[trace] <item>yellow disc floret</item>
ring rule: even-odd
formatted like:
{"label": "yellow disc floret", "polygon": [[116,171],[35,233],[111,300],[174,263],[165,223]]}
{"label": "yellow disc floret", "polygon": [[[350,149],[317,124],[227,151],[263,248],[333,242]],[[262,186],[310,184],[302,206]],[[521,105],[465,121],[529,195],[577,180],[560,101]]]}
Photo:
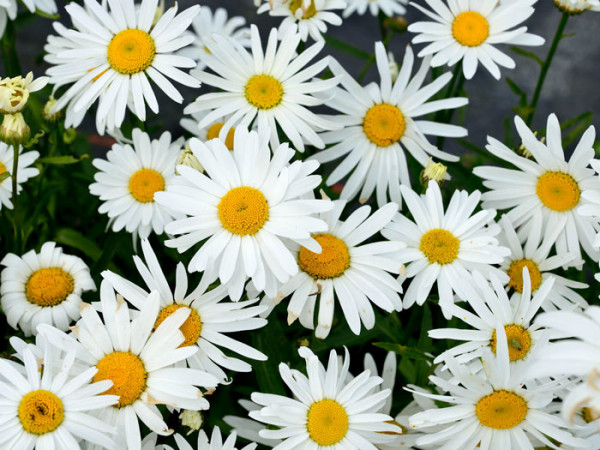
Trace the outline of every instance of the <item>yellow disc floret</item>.
{"label": "yellow disc floret", "polygon": [[153,328],[158,328],[163,321],[172,314],[181,308],[186,308],[190,309],[190,314],[186,320],[181,326],[180,329],[184,336],[185,340],[180,346],[181,347],[189,346],[195,344],[201,335],[202,325],[200,317],[196,310],[183,305],[172,304],[165,307],[161,310]]}
{"label": "yellow disc floret", "polygon": [[307,416],[307,430],[311,439],[321,446],[328,446],[333,445],[339,442],[345,437],[349,427],[348,415],[344,407],[334,400],[328,399],[323,399],[312,404],[309,409]]}
{"label": "yellow disc floret", "polygon": [[61,399],[52,392],[45,390],[38,390],[27,393],[23,396],[18,407],[18,417],[25,431],[31,434],[42,435],[53,431],[59,427],[64,419],[64,408]]}
{"label": "yellow disc floret", "polygon": [[[219,137],[219,133],[224,125],[224,122],[217,122],[210,126],[207,132],[207,140],[211,140]],[[233,150],[234,144],[234,134],[235,130],[232,126],[226,136],[225,143],[226,147],[230,150]]]}
{"label": "yellow disc floret", "polygon": [[289,6],[291,12],[295,15],[298,9],[302,9],[303,13],[302,15],[302,19],[309,19],[315,16],[318,13],[314,0],[311,1],[308,7],[303,7],[304,0],[291,0]]}
{"label": "yellow disc floret", "polygon": [[118,403],[114,406],[121,407],[131,405],[139,398],[146,388],[147,373],[143,363],[139,357],[129,352],[113,352],[103,357],[96,365],[98,371],[93,378],[94,382],[105,380],[112,380],[114,385],[102,394],[108,395],[116,395],[120,397]]}
{"label": "yellow disc floret", "polygon": [[498,390],[480,399],[477,403],[475,408],[477,417],[482,425],[494,429],[508,429],[513,428],[521,423],[526,417],[528,410],[528,405],[524,398],[513,392],[502,390]]}
{"label": "yellow disc floret", "polygon": [[431,229],[422,236],[419,249],[423,252],[428,259],[430,264],[438,263],[442,265],[451,263],[457,258],[461,241],[450,232],[444,229]]}
{"label": "yellow disc floret", "polygon": [[322,250],[320,254],[311,251],[304,247],[301,247],[298,256],[298,264],[301,269],[315,279],[330,279],[339,277],[350,267],[350,256],[347,245],[340,239],[330,234],[319,234],[311,236],[320,244]]}
{"label": "yellow disc floret", "polygon": [[515,260],[511,263],[507,272],[510,278],[509,282],[509,286],[519,293],[523,293],[523,277],[522,273],[524,267],[527,267],[531,283],[531,290],[532,292],[538,289],[541,284],[542,280],[541,272],[537,264],[532,259],[522,259],[518,260]]}
{"label": "yellow disc floret", "polygon": [[7,170],[5,166],[1,161],[0,164],[0,175],[6,172],[7,172]]}
{"label": "yellow disc floret", "polygon": [[406,129],[406,122],[403,114],[396,106],[386,103],[382,103],[372,106],[367,112],[363,120],[363,130],[368,139],[373,143],[380,147],[387,147],[399,141],[403,136]]}
{"label": "yellow disc floret", "polygon": [[258,232],[269,219],[269,208],[267,200],[259,190],[249,187],[243,186],[232,189],[223,196],[218,206],[218,215],[222,225],[225,229],[234,234],[241,235],[252,235]]}
{"label": "yellow disc floret", "polygon": [[579,203],[581,191],[577,182],[571,175],[560,172],[547,172],[539,177],[536,187],[536,192],[541,202],[548,208],[554,211],[561,212],[572,210]]}
{"label": "yellow disc floret", "polygon": [[154,202],[154,193],[165,190],[165,181],[162,175],[158,171],[151,169],[140,169],[131,176],[128,187],[131,194],[138,202],[145,203]]}
{"label": "yellow disc floret", "polygon": [[44,307],[55,306],[64,301],[74,290],[74,281],[72,276],[61,268],[54,267],[52,268],[45,268],[39,269],[32,273],[25,285],[25,294],[28,301],[33,304]]}
{"label": "yellow disc floret", "polygon": [[468,11],[460,14],[454,19],[452,26],[452,33],[457,42],[464,46],[473,47],[479,46],[486,41],[489,36],[489,24],[486,18],[479,13],[472,11]]}
{"label": "yellow disc floret", "polygon": [[264,74],[252,76],[248,81],[245,87],[245,96],[248,102],[257,108],[266,110],[278,106],[282,101],[284,92],[282,84],[272,76]]}
{"label": "yellow disc floret", "polygon": [[[504,326],[508,345],[509,358],[511,362],[523,359],[529,352],[531,347],[531,337],[529,331],[519,325],[512,324]],[[490,346],[493,353],[496,354],[497,342],[497,337],[496,332],[494,329],[490,342]]]}
{"label": "yellow disc floret", "polygon": [[152,37],[147,33],[141,30],[135,29],[127,29],[120,32],[113,37],[108,46],[107,53],[108,62],[114,70],[122,74],[127,75],[135,74],[143,71],[150,67],[154,59],[156,51],[155,43]]}

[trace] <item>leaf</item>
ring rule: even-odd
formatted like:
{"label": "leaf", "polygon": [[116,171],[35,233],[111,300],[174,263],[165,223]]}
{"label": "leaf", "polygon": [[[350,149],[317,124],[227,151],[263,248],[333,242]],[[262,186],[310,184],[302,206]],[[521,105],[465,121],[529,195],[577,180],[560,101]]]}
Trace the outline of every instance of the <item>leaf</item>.
{"label": "leaf", "polygon": [[96,261],[100,258],[102,251],[96,243],[79,232],[70,228],[62,228],[57,231],[54,239],[58,243],[74,248],[80,251],[90,258],[91,260]]}
{"label": "leaf", "polygon": [[417,361],[431,361],[433,358],[418,348],[410,347],[403,345],[395,343],[383,342],[377,342],[372,345],[396,353],[410,359]]}
{"label": "leaf", "polygon": [[6,179],[10,177],[10,173],[6,171],[0,174],[0,183],[4,181]]}
{"label": "leaf", "polygon": [[514,46],[510,48],[516,53],[520,55],[531,59],[538,63],[540,66],[544,66],[544,61],[539,57],[533,53],[529,51],[524,50],[518,47]]}
{"label": "leaf", "polygon": [[41,158],[36,161],[41,164],[58,165],[65,165],[74,164],[79,162],[90,157],[87,153],[78,158],[70,155],[65,155]]}
{"label": "leaf", "polygon": [[370,58],[370,54],[351,45],[330,35],[324,34],[325,42],[333,48],[352,55],[358,58],[366,60]]}

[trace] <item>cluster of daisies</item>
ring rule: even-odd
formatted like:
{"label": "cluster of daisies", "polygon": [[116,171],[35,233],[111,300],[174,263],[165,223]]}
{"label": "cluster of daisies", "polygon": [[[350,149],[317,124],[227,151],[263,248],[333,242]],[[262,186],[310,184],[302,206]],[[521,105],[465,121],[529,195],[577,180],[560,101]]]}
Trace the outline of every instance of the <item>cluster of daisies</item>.
{"label": "cluster of daisies", "polygon": [[[489,136],[486,150],[503,167],[479,165],[472,170],[485,190],[445,192],[446,167],[432,160],[456,163],[460,158],[438,148],[432,139],[463,138],[468,130],[451,122],[452,113],[469,102],[456,87],[476,74],[480,65],[497,79],[516,62],[497,45],[540,46],[545,40],[520,25],[534,14],[537,0],[422,0],[410,4],[429,19],[409,24],[413,44],[427,44],[416,52],[407,45],[399,67],[382,42],[375,43],[372,59],[380,79],[363,86],[334,58],[324,53],[326,31],[353,14],[391,17],[408,13],[405,0],[256,0],[257,12],[282,18],[280,26],[262,34],[243,19],[199,4],[179,12],[177,3],[167,9],[156,0],[85,0],[64,6],[72,27],[57,21],[44,49],[48,76],[34,81],[31,76],[0,80],[0,111],[5,117],[0,136],[7,136],[27,99],[49,82],[54,96],[43,113],[56,119],[63,110],[65,127],[77,127],[95,110],[95,128],[117,140],[105,156],[93,160],[95,175],[88,192],[100,201],[99,214],[108,216],[107,232],[129,232],[139,254],[132,256],[138,275],[102,271],[99,286],[85,262],[49,241],[21,255],[8,253],[1,259],[0,302],[8,324],[28,340],[11,337],[12,355],[0,360],[0,447],[8,449],[170,449],[235,450],[236,444],[252,450],[259,445],[278,449],[389,450],[401,447],[459,449],[600,448],[600,309],[584,296],[586,273],[600,261],[600,161],[594,159],[595,129],[589,126],[567,160],[558,117],[550,114],[542,139],[518,116],[513,119],[521,146],[516,150]],[[213,393],[268,357],[235,333],[262,329],[286,307],[288,326],[297,321],[321,340],[343,321],[356,336],[375,327],[377,317],[421,305],[431,301],[457,327],[426,330],[431,338],[449,343],[447,350],[431,356],[429,386],[395,387],[399,361],[389,352],[382,364],[366,353],[362,371],[351,370],[349,349],[331,350],[326,367],[307,345],[298,349],[305,371],[281,361],[278,372],[290,395],[256,392],[238,402],[248,415],[222,418],[234,430],[226,437],[219,428],[200,430],[194,446],[172,428],[174,414],[196,431]],[[0,143],[0,205],[10,211],[23,183],[39,175],[38,152],[9,141]],[[181,125],[191,138],[147,134],[141,124],[160,111],[155,87],[184,107]],[[160,259],[150,240],[165,234],[164,246],[184,256],[173,268]],[[600,10],[597,0],[554,0],[560,9],[571,13]],[[16,0],[0,0],[0,35],[11,28],[17,12]],[[24,0],[27,10],[53,16],[59,10],[53,0]],[[177,85],[206,90],[192,102],[181,94]],[[392,397],[412,396],[405,408],[394,411]],[[415,163],[423,168],[420,187],[408,168]],[[436,70],[440,66],[456,66],[454,73]]]}

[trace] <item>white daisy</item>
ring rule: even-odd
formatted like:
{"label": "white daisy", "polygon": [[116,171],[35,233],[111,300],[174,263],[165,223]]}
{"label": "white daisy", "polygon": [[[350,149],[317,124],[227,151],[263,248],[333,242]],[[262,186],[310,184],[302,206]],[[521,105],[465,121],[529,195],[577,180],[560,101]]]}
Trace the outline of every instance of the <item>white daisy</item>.
{"label": "white daisy", "polygon": [[499,44],[526,46],[539,46],[544,44],[545,40],[539,36],[527,33],[527,27],[514,28],[529,18],[534,12],[533,6],[538,0],[501,1],[495,0],[457,0],[446,3],[439,0],[425,0],[431,11],[414,2],[410,3],[435,22],[417,22],[410,25],[408,31],[419,34],[413,38],[412,43],[431,43],[420,51],[419,57],[434,55],[430,65],[436,68],[445,64],[452,66],[462,60],[464,77],[471,80],[480,62],[497,80],[501,76],[499,66],[512,69],[516,66],[514,60],[496,47]]}
{"label": "white daisy", "polygon": [[323,104],[325,100],[318,100],[313,94],[328,91],[337,84],[337,78],[309,81],[327,67],[328,57],[309,65],[323,47],[324,42],[317,42],[296,57],[296,49],[301,39],[300,34],[290,33],[281,36],[275,28],[271,30],[264,53],[257,26],[251,25],[252,54],[237,42],[224,36],[215,35],[204,41],[210,52],[205,58],[206,66],[218,75],[202,71],[193,71],[194,75],[204,83],[222,90],[200,96],[183,110],[186,114],[208,110],[213,110],[199,123],[200,127],[213,123],[215,119],[231,115],[220,131],[220,138],[224,139],[232,126],[248,128],[255,119],[259,130],[269,130],[272,148],[279,146],[277,123],[297,150],[304,151],[304,142],[323,149],[324,144],[317,131],[339,128],[337,124],[319,117],[307,108]]}
{"label": "white daisy", "polygon": [[364,15],[368,9],[372,16],[378,16],[380,12],[389,17],[397,15],[403,15],[406,13],[406,9],[404,5],[408,4],[408,0],[348,0],[348,5],[342,16],[347,17],[356,12],[358,15]]}
{"label": "white daisy", "polygon": [[[200,127],[199,124],[203,122],[204,117],[210,113],[207,111],[202,111],[191,114],[191,118],[183,118],[180,120],[180,124],[184,129],[203,142],[219,138],[221,130],[229,117],[221,118],[215,118],[213,122]],[[224,139],[225,145],[229,150],[233,150],[235,127],[231,127]]]}
{"label": "white daisy", "polygon": [[90,192],[100,198],[103,202],[98,211],[109,216],[113,231],[118,232],[124,228],[127,232],[137,234],[142,238],[147,238],[151,232],[162,235],[165,225],[175,218],[181,218],[182,215],[155,201],[154,193],[172,190],[175,177],[175,161],[181,149],[181,141],[171,142],[170,132],[164,132],[158,140],[151,140],[148,134],[138,129],[134,129],[132,134],[133,140],[132,145],[119,140],[106,155],[107,159],[94,158],[93,165],[100,170],[94,176],[96,182],[90,185]]}
{"label": "white daisy", "polygon": [[335,96],[327,101],[328,106],[342,113],[332,118],[345,125],[343,130],[327,132],[321,135],[325,144],[336,144],[314,156],[321,163],[344,157],[343,161],[335,168],[327,180],[328,186],[336,183],[352,172],[341,193],[342,198],[352,199],[360,192],[359,201],[365,203],[376,188],[377,202],[381,206],[387,202],[388,194],[392,201],[401,204],[400,184],[411,185],[405,149],[425,168],[431,156],[448,161],[459,161],[457,157],[441,151],[427,140],[427,136],[464,137],[468,132],[462,127],[418,119],[429,113],[463,106],[469,102],[467,98],[451,98],[429,102],[427,101],[443,88],[453,76],[447,72],[426,86],[422,86],[429,67],[428,60],[424,61],[416,75],[410,81],[414,60],[414,56],[410,46],[406,48],[402,69],[396,81],[392,82],[388,58],[383,44],[379,41],[375,46],[376,60],[381,82],[379,86],[372,84],[362,88],[334,59],[329,65],[345,90],[335,89]]}
{"label": "white daisy", "polygon": [[461,287],[473,281],[472,272],[477,270],[487,277],[493,272],[503,282],[508,282],[508,275],[492,265],[501,263],[509,254],[509,250],[499,245],[497,237],[501,228],[493,222],[496,211],[487,209],[473,214],[481,196],[478,190],[469,195],[466,191],[455,191],[445,212],[438,182],[430,181],[425,195],[420,196],[406,186],[401,186],[403,196],[414,222],[399,213],[382,234],[389,239],[406,242],[407,248],[399,251],[399,263],[411,263],[407,268],[406,276],[413,279],[404,296],[404,307],[407,308],[416,302],[421,306],[429,295],[434,284],[438,285],[439,303],[446,318],[451,318],[449,306],[453,304],[453,292],[461,294]]}
{"label": "white daisy", "polygon": [[172,407],[196,410],[207,409],[209,405],[198,386],[214,390],[218,381],[214,376],[198,370],[171,366],[189,357],[197,351],[197,347],[180,347],[185,338],[180,328],[189,315],[189,310],[181,308],[164,320],[159,326],[155,327],[155,321],[160,309],[160,294],[155,290],[148,296],[137,318],[132,321],[127,303],[120,296],[116,296],[108,281],[103,281],[100,290],[100,301],[103,320],[92,306],[82,303],[81,320],[72,329],[73,335],[68,335],[46,325],[40,326],[39,331],[58,345],[77,350],[77,358],[98,369],[93,381],[112,380],[114,385],[104,393],[120,396],[116,406],[100,411],[99,417],[107,423],[117,427],[115,439],[118,448],[141,449],[141,437],[138,419],[154,432],[163,435],[169,435],[173,432],[163,420],[158,404],[166,404]]}
{"label": "white daisy", "polygon": [[589,10],[590,11],[600,11],[600,1],[596,0],[554,0],[554,4],[556,5],[558,9],[564,12],[571,14],[579,14]]}
{"label": "white daisy", "polygon": [[[583,216],[592,218],[597,224],[600,220],[600,193],[599,195],[600,182],[600,160],[596,159],[592,159],[590,162],[590,166],[594,169],[597,175],[594,178],[595,182],[594,183],[593,188],[583,189],[580,196],[587,202],[582,202],[582,205],[578,207],[577,212]],[[594,248],[600,247],[600,234],[597,234],[593,244]],[[595,226],[597,231],[600,227]]]}
{"label": "white daisy", "polygon": [[0,0],[0,39],[4,34],[4,33],[8,20],[15,21],[17,14],[17,0]]}
{"label": "white daisy", "polygon": [[45,242],[37,254],[33,249],[20,257],[11,253],[5,255],[0,264],[4,266],[0,278],[0,292],[2,308],[9,324],[15,329],[20,328],[26,336],[37,334],[36,327],[40,323],[50,324],[64,331],[68,329],[72,321],[77,320],[80,316],[81,295],[85,291],[96,290],[87,265],[79,257],[63,254],[62,249],[53,242]]}
{"label": "white daisy", "polygon": [[[29,179],[38,175],[40,170],[32,166],[39,156],[39,152],[36,151],[22,152],[23,150],[20,146],[19,151],[17,174],[17,193],[20,193],[22,189],[21,184],[25,182]],[[13,170],[14,158],[14,150],[12,146],[8,146],[5,142],[0,142],[0,175],[6,173],[10,174]],[[9,176],[0,182],[0,210],[3,206],[9,209],[13,209],[12,198],[12,178]]]}
{"label": "white daisy", "polygon": [[312,199],[312,192],[320,183],[321,177],[313,174],[319,166],[315,161],[289,163],[295,152],[285,144],[279,145],[272,156],[268,145],[270,130],[248,131],[237,128],[234,139],[234,149],[231,153],[221,140],[213,140],[204,144],[194,138],[190,142],[191,149],[206,171],[207,176],[189,167],[177,166],[181,176],[176,177],[172,191],[156,193],[156,202],[191,217],[173,221],[165,227],[167,233],[182,236],[166,241],[166,245],[184,252],[196,244],[206,240],[191,260],[188,269],[192,271],[204,271],[203,282],[210,283],[218,279],[225,285],[231,298],[236,301],[241,297],[246,279],[251,278],[258,292],[264,291],[271,297],[276,297],[279,285],[298,273],[298,266],[293,255],[283,243],[294,242],[316,252],[320,251],[320,244],[310,235],[327,231],[327,224],[311,215],[334,208],[330,201]]}
{"label": "white daisy", "polygon": [[134,256],[134,262],[147,287],[147,291],[113,272],[106,271],[102,274],[120,294],[139,310],[142,310],[151,290],[157,290],[160,294],[160,310],[154,319],[157,325],[179,309],[189,310],[189,316],[180,329],[186,338],[182,345],[198,347],[198,352],[186,359],[190,367],[206,371],[214,375],[224,384],[227,380],[227,376],[222,367],[233,371],[248,372],[252,369],[251,365],[239,359],[227,355],[218,347],[223,347],[251,359],[266,360],[266,355],[247,345],[228,336],[227,333],[258,329],[266,325],[267,321],[256,316],[265,310],[267,306],[253,306],[259,299],[252,299],[237,303],[223,301],[227,295],[226,286],[222,285],[207,292],[207,283],[202,282],[191,292],[187,294],[188,282],[187,273],[182,263],[177,264],[175,290],[170,288],[159,261],[147,240],[142,240],[142,248],[146,264],[138,256]]}
{"label": "white daisy", "polygon": [[[229,435],[227,439],[224,442],[219,427],[215,426],[213,429],[210,440],[204,430],[200,430],[196,447],[192,447],[180,434],[175,434],[175,442],[176,440],[178,450],[237,450],[236,443],[237,436],[235,432]],[[245,446],[240,450],[254,450],[258,444],[253,443]],[[171,446],[164,445],[165,450],[173,450]]]}
{"label": "white daisy", "polygon": [[45,60],[54,66],[46,71],[56,89],[72,84],[56,102],[53,111],[59,111],[67,105],[65,126],[78,127],[86,112],[99,97],[99,102],[96,117],[96,125],[99,133],[120,127],[123,122],[127,106],[142,122],[146,117],[146,104],[154,113],[158,113],[158,103],[148,78],[152,80],[174,101],[181,103],[184,99],[167,77],[186,86],[199,88],[200,82],[178,68],[195,68],[195,62],[189,58],[172,54],[194,40],[193,36],[181,36],[201,8],[196,5],[177,15],[177,2],[153,25],[159,0],[143,0],[139,11],[136,15],[133,0],[109,0],[110,12],[94,0],[84,0],[85,8],[75,3],[68,4],[65,8],[71,17],[75,29],[68,29],[58,22],[54,23],[55,31],[61,36],[48,36]]}
{"label": "white daisy", "polygon": [[524,146],[532,155],[534,160],[529,160],[519,155],[494,138],[488,137],[487,150],[495,156],[516,166],[519,170],[487,166],[476,167],[472,172],[484,179],[483,185],[491,190],[482,195],[485,208],[509,209],[507,215],[514,226],[518,228],[521,241],[525,241],[537,220],[542,220],[542,236],[556,236],[556,254],[572,253],[580,261],[582,248],[596,262],[600,257],[600,251],[592,246],[596,235],[593,221],[577,213],[578,207],[589,202],[580,195],[585,190],[592,190],[600,196],[600,185],[595,178],[593,169],[587,168],[595,153],[593,146],[595,138],[594,126],[588,127],[567,163],[562,145],[560,124],[555,114],[551,114],[548,118],[545,144],[540,142],[520,117],[515,116],[515,124]]}
{"label": "white daisy", "polygon": [[[262,437],[259,433],[263,430],[267,429],[266,425],[250,418],[228,415],[223,417],[223,421],[228,425],[232,427],[233,430],[239,437],[248,441],[257,443],[270,448],[275,447],[283,442],[282,439],[268,438]],[[249,400],[241,399],[237,402],[244,410],[248,412],[261,410],[261,406]]]}
{"label": "white daisy", "polygon": [[25,77],[20,76],[9,78],[11,77],[0,78],[0,114],[4,114],[9,115],[22,112],[29,99],[30,93],[38,91],[44,88],[49,81],[49,77],[37,77],[34,81],[33,72],[29,72]]}

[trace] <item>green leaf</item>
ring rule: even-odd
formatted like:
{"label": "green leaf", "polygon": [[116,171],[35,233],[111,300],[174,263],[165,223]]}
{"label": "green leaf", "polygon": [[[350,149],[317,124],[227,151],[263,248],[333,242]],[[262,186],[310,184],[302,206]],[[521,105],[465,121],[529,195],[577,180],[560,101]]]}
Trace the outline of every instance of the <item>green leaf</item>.
{"label": "green leaf", "polygon": [[520,55],[531,59],[538,63],[540,66],[544,66],[544,61],[539,57],[533,53],[514,46],[510,48],[516,53]]}
{"label": "green leaf", "polygon": [[96,261],[100,258],[102,251],[96,243],[79,232],[70,228],[62,228],[56,231],[55,241],[62,244],[76,249],[80,251],[90,258],[91,260]]}
{"label": "green leaf", "polygon": [[417,361],[431,361],[433,358],[418,348],[410,347],[403,345],[395,343],[383,342],[377,342],[372,345],[390,351],[394,352],[407,358]]}
{"label": "green leaf", "polygon": [[330,35],[324,34],[326,44],[333,48],[349,54],[354,56],[358,58],[366,60],[370,58],[370,54],[351,45],[345,42]]}
{"label": "green leaf", "polygon": [[41,164],[58,165],[65,165],[74,164],[80,162],[85,159],[89,158],[89,154],[85,154],[78,158],[70,155],[65,155],[41,158],[36,161]]}
{"label": "green leaf", "polygon": [[6,171],[0,174],[0,183],[6,179],[10,177],[10,173]]}

